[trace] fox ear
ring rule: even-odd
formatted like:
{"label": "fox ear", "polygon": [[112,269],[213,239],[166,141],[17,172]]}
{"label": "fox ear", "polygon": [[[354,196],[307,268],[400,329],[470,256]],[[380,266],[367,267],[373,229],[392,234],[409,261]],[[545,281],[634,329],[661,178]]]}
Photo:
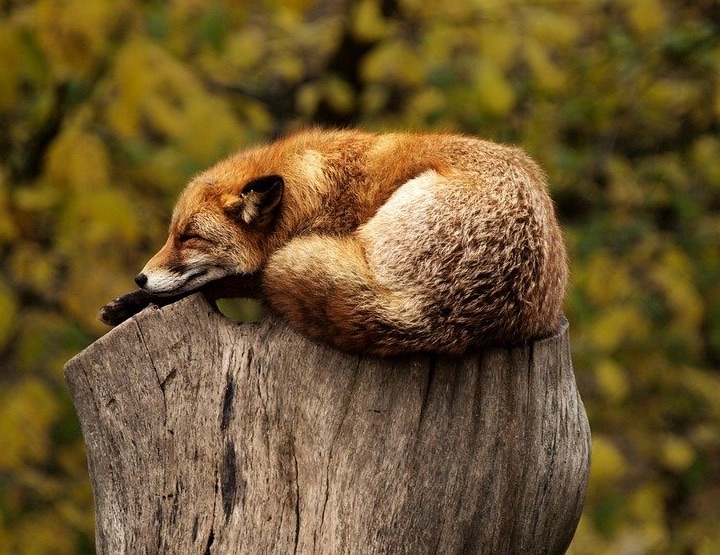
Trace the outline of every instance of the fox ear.
{"label": "fox ear", "polygon": [[245,185],[239,195],[229,195],[223,199],[225,211],[229,214],[249,224],[255,222],[262,225],[270,220],[282,199],[284,188],[284,179],[278,175],[269,175],[252,180]]}

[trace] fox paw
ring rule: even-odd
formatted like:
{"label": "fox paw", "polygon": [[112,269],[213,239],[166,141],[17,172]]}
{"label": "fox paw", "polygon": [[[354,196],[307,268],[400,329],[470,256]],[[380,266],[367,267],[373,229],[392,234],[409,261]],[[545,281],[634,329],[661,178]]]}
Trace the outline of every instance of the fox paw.
{"label": "fox paw", "polygon": [[116,298],[105,305],[100,311],[99,316],[99,320],[109,326],[116,326],[138,313],[146,307],[153,303],[154,297],[141,289]]}

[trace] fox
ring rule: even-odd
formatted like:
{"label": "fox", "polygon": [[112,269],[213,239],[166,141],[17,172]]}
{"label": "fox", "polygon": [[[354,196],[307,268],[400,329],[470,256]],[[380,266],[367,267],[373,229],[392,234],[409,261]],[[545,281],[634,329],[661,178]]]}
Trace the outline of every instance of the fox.
{"label": "fox", "polygon": [[193,177],[180,196],[173,211],[166,242],[135,278],[138,289],[106,304],[99,319],[115,326],[151,304],[162,306],[199,291],[209,299],[240,297],[259,299],[301,333],[344,351],[380,356],[422,352],[455,355],[486,347],[522,345],[552,335],[558,328],[568,277],[567,253],[543,169],[520,148],[466,135],[438,132],[377,133],[355,129],[332,130],[312,128],[236,153]]}

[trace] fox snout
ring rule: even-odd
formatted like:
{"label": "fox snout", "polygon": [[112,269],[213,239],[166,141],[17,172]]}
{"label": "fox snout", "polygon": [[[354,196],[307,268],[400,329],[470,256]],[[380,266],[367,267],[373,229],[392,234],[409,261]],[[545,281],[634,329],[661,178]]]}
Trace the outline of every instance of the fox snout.
{"label": "fox snout", "polygon": [[141,288],[151,293],[161,296],[173,295],[195,290],[210,281],[224,277],[232,272],[219,266],[200,263],[194,263],[182,267],[166,268],[161,267],[148,269],[147,265],[134,279],[136,284]]}

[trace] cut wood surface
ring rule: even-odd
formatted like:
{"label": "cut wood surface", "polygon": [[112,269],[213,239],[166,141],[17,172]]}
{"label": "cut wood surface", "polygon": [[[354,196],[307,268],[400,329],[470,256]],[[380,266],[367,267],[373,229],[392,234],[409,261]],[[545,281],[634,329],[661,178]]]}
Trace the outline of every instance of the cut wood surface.
{"label": "cut wood surface", "polygon": [[163,309],[151,308],[109,332],[65,365],[66,377],[83,430],[95,498],[97,552],[103,554],[135,553],[230,554],[311,553],[486,554],[563,553],[571,541],[581,512],[589,470],[590,434],[586,415],[577,390],[569,353],[567,321],[556,336],[526,347],[488,350],[460,358],[420,356],[384,359],[347,355],[299,335],[273,316],[258,324],[235,324],[216,312],[199,294]]}

